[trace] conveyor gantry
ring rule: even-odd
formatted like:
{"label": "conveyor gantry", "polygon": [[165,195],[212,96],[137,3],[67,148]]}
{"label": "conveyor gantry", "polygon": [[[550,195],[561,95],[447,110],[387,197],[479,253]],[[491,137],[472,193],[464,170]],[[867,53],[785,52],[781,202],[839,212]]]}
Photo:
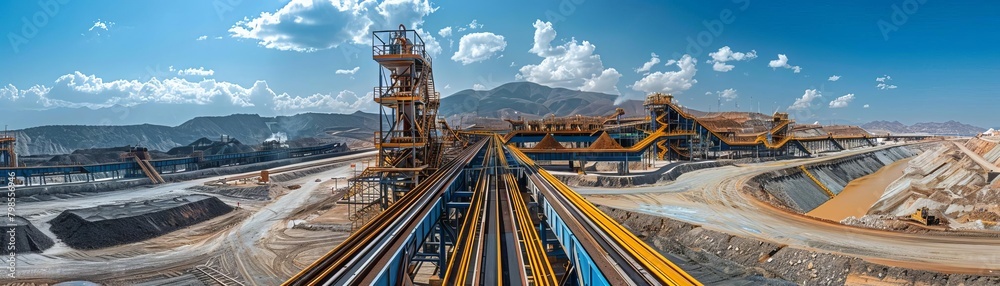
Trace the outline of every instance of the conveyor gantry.
{"label": "conveyor gantry", "polygon": [[340,245],[287,281],[284,285],[392,285],[411,284],[419,268],[433,269],[434,277],[445,285],[561,285],[567,284],[598,285],[700,285],[700,283],[550,174],[540,168],[524,154],[502,143],[503,139],[497,135],[479,135],[479,139],[380,214],[359,229]]}

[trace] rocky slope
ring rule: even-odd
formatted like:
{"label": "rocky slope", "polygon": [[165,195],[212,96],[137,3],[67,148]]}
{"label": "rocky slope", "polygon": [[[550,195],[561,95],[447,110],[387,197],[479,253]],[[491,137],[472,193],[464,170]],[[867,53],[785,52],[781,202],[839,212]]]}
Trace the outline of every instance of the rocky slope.
{"label": "rocky slope", "polygon": [[[993,228],[1000,229],[995,226],[1000,219],[1000,186],[1000,179],[988,183],[984,170],[954,144],[947,142],[916,157],[909,163],[904,176],[888,187],[886,192],[863,219],[854,223],[875,226],[886,225],[879,220],[886,217],[908,216],[920,207],[929,207],[931,214],[940,217],[950,228],[970,228],[974,229]],[[973,138],[964,143],[966,147],[993,164],[1000,163],[1000,144],[987,140]]]}

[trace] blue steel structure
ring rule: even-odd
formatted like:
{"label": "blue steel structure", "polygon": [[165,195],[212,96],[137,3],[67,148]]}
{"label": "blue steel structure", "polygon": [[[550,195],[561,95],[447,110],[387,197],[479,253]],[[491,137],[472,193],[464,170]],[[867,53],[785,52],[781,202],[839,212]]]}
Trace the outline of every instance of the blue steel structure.
{"label": "blue steel structure", "polygon": [[[255,163],[329,153],[347,151],[346,146],[341,143],[334,143],[324,145],[298,148],[280,149],[275,150],[196,157],[150,160],[151,165],[160,173],[186,171],[218,167],[222,166]],[[103,174],[112,178],[133,178],[144,177],[142,170],[136,162],[132,161],[121,162],[92,165],[68,166],[20,167],[15,168],[5,167],[0,167],[0,172],[6,176],[0,176],[0,183],[7,184],[8,173],[12,173],[27,186],[38,185],[45,185],[48,177],[55,176],[62,176],[64,182],[73,182],[73,175],[85,175],[83,182],[95,181],[95,174]]]}

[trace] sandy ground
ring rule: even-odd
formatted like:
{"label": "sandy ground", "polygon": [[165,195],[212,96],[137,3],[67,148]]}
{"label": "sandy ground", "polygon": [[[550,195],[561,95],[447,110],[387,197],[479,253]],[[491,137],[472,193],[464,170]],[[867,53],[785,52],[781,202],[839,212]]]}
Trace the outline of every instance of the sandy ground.
{"label": "sandy ground", "polygon": [[867,214],[869,210],[879,199],[885,192],[886,188],[896,180],[902,177],[909,161],[913,158],[912,157],[897,161],[880,169],[874,173],[851,181],[838,195],[809,212],[806,215],[834,221],[841,221],[848,217],[861,217]]}
{"label": "sandy ground", "polygon": [[[131,284],[154,277],[172,276],[198,265],[208,263],[250,285],[276,285],[342,241],[349,234],[335,231],[311,231],[291,228],[290,220],[305,219],[303,209],[325,202],[329,204],[334,177],[350,177],[353,171],[348,163],[343,166],[282,183],[280,185],[300,184],[302,189],[290,190],[278,187],[280,196],[269,201],[248,200],[210,194],[239,209],[226,215],[146,241],[103,249],[87,251],[75,250],[58,241],[50,231],[48,222],[64,210],[105,204],[118,203],[199,193],[187,188],[221,178],[217,177],[110,192],[83,195],[72,198],[18,204],[17,214],[25,217],[43,232],[56,240],[56,245],[40,254],[18,254],[16,268],[19,281],[32,281],[46,283],[70,280],[87,280],[115,284]],[[364,153],[345,157],[361,159],[372,155]],[[314,182],[318,177],[323,182]]]}
{"label": "sandy ground", "polygon": [[849,255],[877,263],[931,271],[992,275],[1000,274],[1000,241],[994,237],[960,236],[941,234],[908,234],[847,226],[831,221],[825,221],[779,209],[755,199],[739,190],[752,176],[769,171],[838,158],[889,146],[843,152],[830,156],[700,170],[682,175],[678,180],[661,186],[621,189],[575,188],[595,203],[617,208],[667,217],[699,225],[712,230],[784,244],[798,248]]}

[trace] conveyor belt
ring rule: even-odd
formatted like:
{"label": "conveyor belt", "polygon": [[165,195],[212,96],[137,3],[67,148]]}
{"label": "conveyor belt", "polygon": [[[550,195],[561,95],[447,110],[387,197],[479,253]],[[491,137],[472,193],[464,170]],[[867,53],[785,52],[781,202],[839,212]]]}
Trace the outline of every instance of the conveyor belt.
{"label": "conveyor belt", "polygon": [[418,216],[427,215],[434,201],[439,201],[446,185],[457,179],[457,175],[486,144],[486,140],[482,140],[466,150],[458,157],[430,176],[425,183],[418,186],[363,226],[334,249],[288,280],[282,285],[340,285],[371,284],[377,273],[389,264],[383,260],[394,257],[389,254],[398,251],[404,241],[400,237],[412,230],[416,225]]}
{"label": "conveyor belt", "polygon": [[409,284],[413,267],[406,255],[418,252],[429,233],[417,234],[422,230],[434,227],[427,224],[428,219],[436,223],[449,190],[464,173],[473,175],[469,184],[471,195],[456,234],[445,265],[441,265],[444,285],[558,285],[557,279],[540,233],[545,228],[532,218],[538,214],[529,208],[532,198],[547,211],[541,221],[547,225],[560,224],[558,233],[572,237],[572,242],[560,241],[571,262],[582,264],[562,277],[574,277],[578,283],[600,285],[700,285],[697,281],[544,170],[540,169],[520,151],[502,145],[502,137],[491,135],[477,142],[356,232],[340,245],[290,279],[285,285],[386,285]]}
{"label": "conveyor belt", "polygon": [[600,270],[609,285],[701,285],[698,281],[654,250],[622,226],[613,220],[549,173],[539,168],[526,156],[515,148],[508,148],[527,168],[530,179],[545,199],[568,226]]}

